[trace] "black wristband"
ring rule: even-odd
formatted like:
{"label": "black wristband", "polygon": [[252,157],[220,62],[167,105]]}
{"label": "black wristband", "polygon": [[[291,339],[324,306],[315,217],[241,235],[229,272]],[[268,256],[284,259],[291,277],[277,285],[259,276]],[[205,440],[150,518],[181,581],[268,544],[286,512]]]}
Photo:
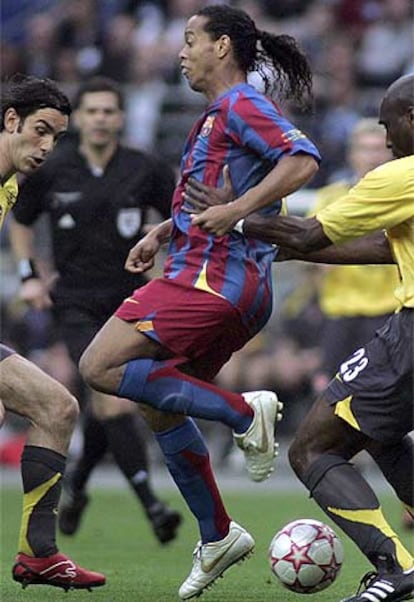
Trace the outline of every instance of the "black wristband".
{"label": "black wristband", "polygon": [[33,259],[21,259],[18,263],[18,273],[20,277],[22,283],[32,278],[39,278],[39,274],[34,263]]}

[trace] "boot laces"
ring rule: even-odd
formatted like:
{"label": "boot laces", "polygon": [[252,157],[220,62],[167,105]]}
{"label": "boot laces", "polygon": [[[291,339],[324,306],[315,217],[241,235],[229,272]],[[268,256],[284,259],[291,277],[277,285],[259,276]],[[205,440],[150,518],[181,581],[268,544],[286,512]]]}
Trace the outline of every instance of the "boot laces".
{"label": "boot laces", "polygon": [[375,571],[369,571],[363,576],[361,580],[358,588],[357,595],[361,593],[364,587],[364,591],[369,588],[378,577],[378,573]]}

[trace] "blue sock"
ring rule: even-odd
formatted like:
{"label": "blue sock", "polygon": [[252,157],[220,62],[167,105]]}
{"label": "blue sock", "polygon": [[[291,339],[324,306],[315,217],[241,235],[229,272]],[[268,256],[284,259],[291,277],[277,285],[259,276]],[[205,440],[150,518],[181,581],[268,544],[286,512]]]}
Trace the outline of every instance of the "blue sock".
{"label": "blue sock", "polygon": [[174,360],[163,362],[150,359],[136,359],[128,362],[120,385],[117,394],[135,401],[145,403],[162,411],[187,415],[208,420],[219,421],[233,429],[237,433],[242,433],[246,431],[252,422],[253,410],[245,401],[242,395],[223,390],[215,385],[185,374],[179,370]]}
{"label": "blue sock", "polygon": [[201,433],[194,421],[188,418],[178,426],[163,432],[155,434],[157,440],[163,453],[170,473],[182,494],[188,506],[198,522],[202,543],[223,539],[228,533],[230,519],[225,509],[212,470],[208,450],[205,444]]}

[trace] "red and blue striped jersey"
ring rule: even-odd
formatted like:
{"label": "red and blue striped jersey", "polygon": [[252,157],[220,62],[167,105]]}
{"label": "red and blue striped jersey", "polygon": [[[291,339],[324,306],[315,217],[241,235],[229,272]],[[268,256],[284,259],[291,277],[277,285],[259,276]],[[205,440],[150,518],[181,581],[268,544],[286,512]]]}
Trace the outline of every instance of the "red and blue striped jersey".
{"label": "red and blue striped jersey", "polygon": [[[210,186],[221,186],[223,182],[223,167],[228,164],[236,197],[240,196],[263,179],[284,155],[293,155],[300,152],[309,154],[320,160],[319,152],[306,136],[285,118],[275,103],[247,83],[241,83],[227,91],[210,104],[191,130],[185,145],[181,165],[181,176],[174,193],[172,206],[173,228],[164,275],[188,287],[195,287],[225,298],[240,312],[243,322],[253,334],[262,328],[270,316],[272,309],[272,289],[271,268],[275,250],[270,244],[245,237],[234,231],[219,238],[191,225],[190,216],[182,210],[184,201],[182,195],[187,178],[192,177]],[[272,204],[261,210],[263,215],[273,215],[280,212],[282,200],[276,198]]]}

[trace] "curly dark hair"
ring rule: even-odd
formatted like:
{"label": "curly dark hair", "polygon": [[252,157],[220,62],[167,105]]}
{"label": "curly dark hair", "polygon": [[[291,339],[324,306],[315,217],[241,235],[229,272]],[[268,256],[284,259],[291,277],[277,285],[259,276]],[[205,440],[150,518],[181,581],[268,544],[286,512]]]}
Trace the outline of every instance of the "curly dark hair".
{"label": "curly dark hair", "polygon": [[301,108],[308,108],[312,102],[312,73],[308,60],[293,37],[288,35],[276,35],[257,29],[255,23],[247,13],[240,9],[224,5],[208,5],[195,13],[208,19],[203,29],[215,40],[226,34],[231,39],[234,56],[240,68],[246,73],[257,70],[263,79],[266,93],[272,94],[277,93],[278,98],[295,101]]}
{"label": "curly dark hair", "polygon": [[64,114],[69,116],[72,110],[70,102],[64,93],[59,89],[54,81],[49,79],[42,79],[32,76],[20,74],[16,74],[7,80],[3,86],[1,97],[1,121],[0,130],[4,129],[4,116],[7,110],[12,107],[16,110],[17,114],[24,120],[27,116],[42,108],[52,108]]}

